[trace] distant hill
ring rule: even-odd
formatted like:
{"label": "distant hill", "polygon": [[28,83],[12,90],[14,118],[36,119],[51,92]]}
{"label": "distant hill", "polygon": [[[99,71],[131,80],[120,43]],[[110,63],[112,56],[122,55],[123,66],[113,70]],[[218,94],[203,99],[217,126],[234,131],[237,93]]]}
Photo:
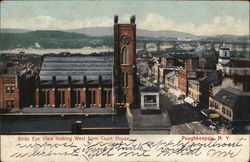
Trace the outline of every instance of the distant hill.
{"label": "distant hill", "polygon": [[93,47],[99,47],[104,45],[110,47],[113,45],[112,37],[110,36],[97,37],[97,38],[90,37],[84,34],[73,33],[51,30],[53,31],[35,31],[24,33],[1,33],[0,40],[0,50],[12,49],[17,48],[42,48],[47,49],[68,48],[72,48]]}
{"label": "distant hill", "polygon": [[[184,39],[196,39],[197,37],[197,36],[190,34],[182,32],[166,30],[156,31],[145,30],[141,29],[137,29],[137,36],[146,37],[158,38],[162,37],[166,37]],[[113,28],[111,27],[91,27],[89,28],[83,28],[79,29],[65,30],[65,32],[70,32],[84,34],[95,37],[102,36],[109,36],[113,35]]]}
{"label": "distant hill", "polygon": [[[137,29],[137,36],[140,37],[159,38],[170,38],[183,39],[202,40],[208,40],[235,41],[246,41],[250,38],[249,37],[248,35],[226,35],[206,36],[198,36],[191,34],[183,32],[173,31],[169,30],[151,31],[149,30]],[[113,36],[113,28],[111,27],[91,27],[87,28],[85,28],[66,30],[62,30],[64,31],[62,32],[83,34],[92,37],[93,37]],[[31,30],[21,29],[7,28],[3,28],[5,29],[1,29],[1,33],[26,33],[31,32]]]}
{"label": "distant hill", "polygon": [[31,30],[22,29],[14,28],[2,28],[4,29],[0,29],[0,32],[3,33],[24,33],[31,32]]}
{"label": "distant hill", "polygon": [[[91,28],[87,28],[70,30],[61,31],[51,30],[45,30],[31,31],[23,29],[1,29],[0,38],[0,48],[1,50],[17,48],[43,48],[47,49],[52,48],[71,48],[94,47],[99,47],[103,46],[112,47],[113,45],[113,31],[112,27],[95,27]],[[190,34],[182,32],[172,31],[167,30],[157,31],[153,31],[137,29],[137,39],[138,45],[141,40],[148,40],[153,41],[171,39],[169,40],[183,39],[202,40],[209,41],[232,42],[249,42],[249,36],[226,35],[210,36],[197,36]]]}
{"label": "distant hill", "polygon": [[94,37],[109,36],[113,35],[113,31],[112,27],[92,27],[88,28],[84,28],[76,29],[68,30],[64,30],[64,32],[68,32],[75,33],[83,34]]}

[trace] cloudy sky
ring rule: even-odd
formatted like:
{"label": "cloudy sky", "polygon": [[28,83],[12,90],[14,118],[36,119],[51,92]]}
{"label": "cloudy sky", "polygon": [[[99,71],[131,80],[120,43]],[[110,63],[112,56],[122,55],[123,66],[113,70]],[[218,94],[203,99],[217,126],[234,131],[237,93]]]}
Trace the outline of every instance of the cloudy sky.
{"label": "cloudy sky", "polygon": [[85,1],[81,0],[75,1],[34,1],[5,1],[1,2],[1,28],[17,28],[35,30],[60,30],[81,28],[88,27],[111,27],[113,24],[113,15],[118,14],[120,23],[128,23],[130,15],[135,14],[137,27],[141,29],[154,30],[172,30],[190,33],[197,35],[215,35],[224,34],[245,35],[249,35],[249,2],[229,1],[219,1],[215,2],[207,1],[159,1],[141,0],[133,1],[129,0],[125,1]]}

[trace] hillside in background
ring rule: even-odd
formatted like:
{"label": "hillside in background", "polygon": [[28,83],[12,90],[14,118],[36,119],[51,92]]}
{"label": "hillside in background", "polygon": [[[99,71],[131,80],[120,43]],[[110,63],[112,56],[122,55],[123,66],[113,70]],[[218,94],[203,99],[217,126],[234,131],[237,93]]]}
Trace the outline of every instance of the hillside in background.
{"label": "hillside in background", "polygon": [[47,49],[60,48],[72,48],[93,47],[99,47],[104,45],[109,47],[112,46],[113,42],[113,38],[111,36],[95,37],[90,37],[86,35],[82,34],[75,33],[71,33],[59,31],[31,31],[33,32],[23,33],[1,33],[0,40],[0,49],[2,50],[18,48],[43,48]]}
{"label": "hillside in background", "polygon": [[[91,28],[87,28],[70,30],[63,31],[49,30],[44,30],[32,31],[21,29],[1,29],[0,38],[0,49],[3,50],[18,48],[43,48],[48,49],[55,48],[71,48],[94,47],[103,47],[101,46],[112,47],[113,45],[113,31],[112,27],[95,27]],[[137,29],[137,41],[139,44],[141,40],[148,40],[152,41],[161,40],[173,40],[182,39],[203,40],[208,41],[231,42],[245,42],[249,41],[249,37],[247,36],[225,35],[213,36],[197,36],[190,34],[182,32],[163,30],[165,31],[153,31]]]}

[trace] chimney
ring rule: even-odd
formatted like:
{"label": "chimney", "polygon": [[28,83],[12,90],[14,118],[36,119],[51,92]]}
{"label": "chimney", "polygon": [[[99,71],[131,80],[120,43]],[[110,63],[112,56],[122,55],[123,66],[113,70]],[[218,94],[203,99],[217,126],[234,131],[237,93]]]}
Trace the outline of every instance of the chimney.
{"label": "chimney", "polygon": [[102,76],[99,76],[99,84],[103,83],[102,82]]}
{"label": "chimney", "polygon": [[72,81],[72,80],[71,76],[68,76],[68,84],[71,85]]}
{"label": "chimney", "polygon": [[136,19],[135,15],[132,15],[130,18],[130,20],[131,24],[135,24],[135,17]]}
{"label": "chimney", "polygon": [[118,15],[115,15],[114,18],[114,24],[118,24]]}
{"label": "chimney", "polygon": [[81,133],[82,121],[78,120],[80,121],[75,121],[71,126],[71,133],[74,134],[80,134]]}
{"label": "chimney", "polygon": [[56,84],[56,76],[52,76],[52,80],[53,84]]}
{"label": "chimney", "polygon": [[35,82],[37,87],[41,86],[40,85],[40,77],[38,75],[36,78],[36,82]]}
{"label": "chimney", "polygon": [[84,79],[84,83],[86,86],[87,82],[87,76],[84,76],[83,81]]}

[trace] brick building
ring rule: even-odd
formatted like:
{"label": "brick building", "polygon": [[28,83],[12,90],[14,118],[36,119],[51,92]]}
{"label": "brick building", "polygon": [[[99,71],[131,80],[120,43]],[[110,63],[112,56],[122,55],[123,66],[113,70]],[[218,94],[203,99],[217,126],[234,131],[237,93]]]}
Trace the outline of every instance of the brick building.
{"label": "brick building", "polygon": [[0,108],[4,111],[6,111],[12,108],[16,108],[29,107],[34,105],[35,99],[35,75],[31,73],[31,70],[27,71],[25,71],[20,74],[6,74],[0,75]]}
{"label": "brick building", "polygon": [[2,74],[4,75],[0,75],[0,109],[5,109],[18,108],[19,106],[19,90],[17,82],[17,76],[14,74]]}
{"label": "brick building", "polygon": [[188,80],[191,79],[197,79],[197,75],[195,71],[188,70],[184,69],[179,69],[178,72],[178,87],[181,92],[186,95],[188,94]]}
{"label": "brick building", "polygon": [[112,87],[112,56],[88,56],[84,55],[78,56],[52,55],[44,58],[39,77],[37,77],[36,86],[35,99],[35,103],[36,107],[82,107],[84,106],[93,108],[102,107],[111,107]]}
{"label": "brick building", "polygon": [[199,64],[199,57],[193,54],[167,54],[166,56],[162,57],[161,62],[162,65],[172,66],[176,66],[178,67],[182,66],[183,68],[188,69],[197,68]]}
{"label": "brick building", "polygon": [[118,17],[115,17],[114,32],[114,56],[110,55],[52,55],[46,56],[44,57],[42,67],[36,82],[35,103],[35,107],[59,107],[63,108],[72,107],[107,108],[111,108],[114,102],[114,107],[118,107],[128,105],[132,108],[135,104],[136,78],[136,32],[135,17],[131,16],[131,24],[118,24]]}

